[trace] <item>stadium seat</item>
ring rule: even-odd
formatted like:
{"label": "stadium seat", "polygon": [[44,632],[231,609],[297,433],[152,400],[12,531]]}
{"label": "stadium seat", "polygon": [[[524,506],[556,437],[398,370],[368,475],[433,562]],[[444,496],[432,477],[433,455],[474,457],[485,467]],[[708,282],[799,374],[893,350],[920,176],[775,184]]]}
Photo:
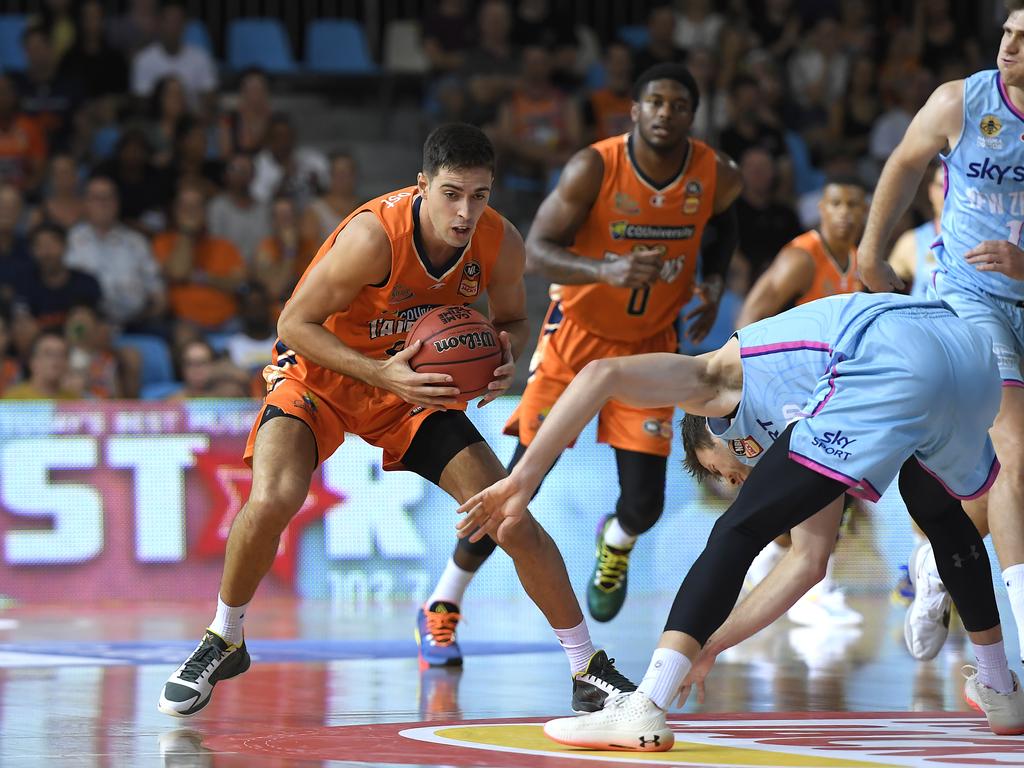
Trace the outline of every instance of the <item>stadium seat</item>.
{"label": "stadium seat", "polygon": [[208,30],[204,22],[200,19],[193,18],[188,21],[184,33],[184,42],[202,49],[213,56],[214,52]]}
{"label": "stadium seat", "polygon": [[0,15],[0,69],[7,71],[24,71],[26,67],[26,62],[21,42],[21,35],[25,28],[27,17],[23,15]]}
{"label": "stadium seat", "polygon": [[142,362],[141,383],[144,390],[148,385],[163,384],[174,381],[174,372],[170,352],[165,341],[158,336],[146,334],[124,334],[117,341],[117,346],[124,347],[130,347],[136,350],[140,356]]}
{"label": "stadium seat", "polygon": [[309,71],[321,74],[340,74],[359,75],[376,73],[377,67],[370,57],[366,40],[362,27],[353,21],[341,19],[323,19],[311,21],[306,28],[306,66]]}
{"label": "stadium seat", "polygon": [[647,27],[643,25],[628,25],[620,28],[617,33],[617,37],[632,48],[638,50],[645,48],[649,42],[649,33]]}
{"label": "stadium seat", "polygon": [[140,399],[149,401],[158,400],[163,400],[176,393],[184,386],[181,382],[173,381],[167,382],[160,382],[142,386],[140,393]]}
{"label": "stadium seat", "polygon": [[287,34],[282,22],[273,18],[243,18],[230,21],[228,25],[227,38],[227,63],[230,70],[239,71],[251,67],[258,67],[269,73],[276,74],[287,74],[296,72],[296,65]]}
{"label": "stadium seat", "polygon": [[424,52],[422,42],[422,30],[418,21],[409,19],[398,19],[388,23],[385,33],[383,58],[384,68],[388,72],[412,74],[425,74],[429,68],[429,62]]}

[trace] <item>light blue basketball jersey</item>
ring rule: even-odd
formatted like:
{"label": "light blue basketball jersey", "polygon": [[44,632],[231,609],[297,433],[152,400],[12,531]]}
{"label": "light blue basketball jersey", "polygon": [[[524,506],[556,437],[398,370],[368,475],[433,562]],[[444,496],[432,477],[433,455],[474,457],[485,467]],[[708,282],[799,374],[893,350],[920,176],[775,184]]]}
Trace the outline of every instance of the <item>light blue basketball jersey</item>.
{"label": "light blue basketball jersey", "polygon": [[910,295],[914,298],[923,300],[927,299],[929,287],[934,272],[938,265],[935,252],[932,247],[938,238],[933,221],[927,221],[914,229],[915,253],[915,271]]}
{"label": "light blue basketball jersey", "polygon": [[753,466],[793,420],[797,422],[789,441],[789,458],[847,485],[851,493],[876,501],[908,458],[914,456],[958,498],[974,498],[993,482],[998,465],[987,433],[1000,404],[1000,385],[995,359],[982,331],[959,319],[947,304],[899,295],[858,293],[823,298],[745,327],[738,332],[743,373],[743,392],[737,411],[731,419],[707,419],[710,430],[728,444],[739,461]]}
{"label": "light blue basketball jersey", "polygon": [[1024,117],[1011,103],[996,69],[971,74],[964,82],[964,121],[959,142],[942,158],[945,164],[947,188],[941,221],[941,239],[944,246],[938,253],[939,265],[959,282],[974,286],[994,295],[1015,301],[1024,299],[1024,283],[995,272],[981,272],[964,260],[964,254],[984,240],[1008,240],[1020,247],[1024,225]]}

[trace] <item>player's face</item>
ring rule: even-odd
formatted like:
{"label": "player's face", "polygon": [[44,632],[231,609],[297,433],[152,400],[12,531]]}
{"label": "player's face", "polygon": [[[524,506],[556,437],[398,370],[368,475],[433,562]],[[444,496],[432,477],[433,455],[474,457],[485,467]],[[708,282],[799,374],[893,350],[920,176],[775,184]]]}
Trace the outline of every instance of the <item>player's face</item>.
{"label": "player's face", "polygon": [[692,99],[689,90],[675,80],[664,79],[652,81],[646,85],[639,101],[632,105],[632,118],[642,140],[655,151],[666,153],[677,149],[687,137],[694,116]]}
{"label": "player's face", "polygon": [[933,174],[928,187],[928,198],[936,218],[940,216],[942,212],[945,194],[945,172],[943,166],[940,165]]}
{"label": "player's face", "polygon": [[1024,11],[1015,11],[1010,13],[1003,26],[1003,31],[998,54],[997,65],[1004,83],[1011,86],[1024,87]]}
{"label": "player's face", "polygon": [[823,228],[828,230],[831,236],[845,240],[851,240],[859,236],[864,224],[867,209],[864,190],[859,187],[852,185],[829,184],[825,187],[819,206]]}
{"label": "player's face", "polygon": [[421,173],[418,177],[418,183],[430,223],[438,237],[448,245],[455,248],[465,247],[469,242],[477,224],[487,205],[494,176],[489,168],[448,169],[443,167],[430,179]]}
{"label": "player's face", "polygon": [[713,442],[713,448],[697,448],[696,455],[698,460],[711,473],[726,480],[733,485],[741,485],[749,475],[753,468],[740,462],[724,442],[716,438]]}

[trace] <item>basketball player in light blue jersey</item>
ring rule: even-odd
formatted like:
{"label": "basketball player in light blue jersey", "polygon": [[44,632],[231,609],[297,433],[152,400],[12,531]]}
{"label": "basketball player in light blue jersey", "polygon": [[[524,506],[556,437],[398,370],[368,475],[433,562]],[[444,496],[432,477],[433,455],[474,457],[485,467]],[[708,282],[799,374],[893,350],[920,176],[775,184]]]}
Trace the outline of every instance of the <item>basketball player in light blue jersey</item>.
{"label": "basketball player in light blue jersey", "polygon": [[895,272],[910,288],[909,295],[915,298],[924,299],[928,297],[934,271],[939,267],[933,246],[940,240],[940,222],[945,194],[945,166],[936,162],[927,179],[926,194],[934,216],[920,225],[904,232],[897,240],[889,258],[889,263]]}
{"label": "basketball player in light blue jersey", "polygon": [[[665,711],[681,692],[702,649],[731,613],[751,560],[778,533],[803,525],[818,526],[818,535],[834,539],[838,524],[836,505],[846,491],[876,500],[899,473],[899,489],[911,515],[933,544],[937,563],[969,634],[978,665],[965,683],[964,696],[984,712],[994,733],[1024,734],[1024,693],[1007,663],[987,556],[981,537],[959,501],[986,492],[999,468],[988,432],[1001,401],[997,364],[983,331],[958,318],[946,305],[892,294],[846,294],[811,302],[741,329],[719,350],[696,357],[673,354],[650,354],[593,361],[578,374],[556,403],[513,473],[460,506],[459,535],[472,539],[494,534],[505,518],[524,508],[557,456],[611,398],[636,408],[677,404],[689,414],[705,416],[709,427],[729,444],[708,437],[698,458],[702,467],[742,485],[735,500],[715,524],[705,546],[680,587],[648,670],[636,692],[610,697],[602,713],[549,721],[544,732],[558,742],[586,748],[660,751],[671,748],[674,737],[666,722]],[[739,608],[748,612],[742,623],[753,632],[779,615],[800,596],[784,578],[764,581]],[[763,585],[774,583],[770,613],[765,613]]]}
{"label": "basketball player in light blue jersey", "polygon": [[[988,496],[968,506],[968,512],[984,534],[990,529],[1020,638],[1024,638],[1024,379],[1020,367],[1024,348],[1024,252],[1021,248],[1024,218],[1024,0],[1004,0],[1008,12],[997,57],[997,68],[940,85],[913,119],[902,140],[888,160],[877,185],[859,251],[862,280],[874,292],[905,287],[883,255],[884,244],[915,193],[931,159],[938,153],[946,168],[947,188],[941,220],[941,239],[935,250],[939,267],[933,279],[933,291],[964,319],[986,332],[998,363],[1003,386],[1000,408],[991,435],[1004,469]],[[916,550],[908,569],[916,590],[905,625],[908,649],[919,660],[936,656],[948,632],[949,596],[940,579],[933,552],[926,546]]]}

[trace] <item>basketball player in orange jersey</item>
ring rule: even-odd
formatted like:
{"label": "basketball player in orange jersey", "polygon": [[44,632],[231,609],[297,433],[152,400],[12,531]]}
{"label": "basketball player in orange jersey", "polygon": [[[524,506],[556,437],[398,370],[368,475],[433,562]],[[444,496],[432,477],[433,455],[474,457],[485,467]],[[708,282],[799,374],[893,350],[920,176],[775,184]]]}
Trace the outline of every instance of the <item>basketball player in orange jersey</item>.
{"label": "basketball player in orange jersey", "polygon": [[[229,535],[216,616],[196,649],[164,685],[159,710],[178,717],[193,715],[208,704],[215,683],[246,671],[250,663],[242,631],[242,620],[257,587],[274,560],[281,533],[305,500],[314,467],[334,453],[349,432],[382,449],[384,468],[413,470],[461,501],[506,475],[502,466],[453,397],[459,393],[446,373],[414,373],[408,362],[422,344],[403,347],[406,333],[415,320],[437,305],[466,305],[486,292],[492,322],[499,331],[506,356],[481,404],[485,404],[509,387],[514,349],[520,349],[527,331],[523,277],[524,245],[515,227],[487,205],[494,174],[494,150],[486,136],[476,127],[455,123],[438,128],[426,139],[418,184],[369,201],[345,218],[320,248],[280,315],[272,365],[265,370],[269,393],[249,437],[245,455],[253,470],[252,490]],[[596,652],[555,543],[528,513],[504,520],[497,541],[514,560],[524,587],[551,624],[571,660],[574,711],[599,710],[608,695],[635,687],[615,670],[604,652]]]}
{"label": "basketball player in orange jersey", "polygon": [[[700,97],[695,80],[684,66],[664,63],[644,71],[633,85],[632,132],[601,141],[577,153],[566,166],[558,184],[539,208],[527,241],[528,266],[558,285],[541,334],[531,376],[520,405],[506,426],[506,433],[520,437],[510,469],[526,451],[545,415],[571,380],[590,360],[677,349],[676,319],[693,294],[698,250],[702,253],[701,305],[688,315],[688,335],[696,341],[704,338],[714,321],[727,267],[738,239],[734,203],[742,188],[739,173],[733,161],[687,135]],[[673,408],[639,409],[611,401],[599,413],[598,440],[614,447],[621,491],[615,514],[601,522],[597,545],[597,562],[588,589],[588,606],[594,619],[607,622],[617,614],[626,596],[628,558],[636,539],[655,524],[663,509],[667,458],[671,450]],[[454,613],[473,574],[495,548],[487,537],[476,543],[461,539],[425,610],[451,606]],[[450,636],[445,647],[422,647],[426,659],[459,654]]]}
{"label": "basketball player in orange jersey", "polygon": [[[862,287],[857,274],[856,243],[862,233],[867,214],[866,191],[864,184],[858,177],[836,176],[826,180],[819,203],[820,226],[802,234],[783,247],[749,292],[737,320],[737,329],[774,315],[792,307],[832,295],[861,291]],[[831,577],[832,561],[830,556],[827,576],[804,595],[788,611],[789,618],[796,623],[811,626],[839,626],[859,624],[863,617],[846,605],[843,593],[834,587]],[[765,578],[791,545],[788,532],[766,546],[750,566],[744,586],[749,591]]]}

